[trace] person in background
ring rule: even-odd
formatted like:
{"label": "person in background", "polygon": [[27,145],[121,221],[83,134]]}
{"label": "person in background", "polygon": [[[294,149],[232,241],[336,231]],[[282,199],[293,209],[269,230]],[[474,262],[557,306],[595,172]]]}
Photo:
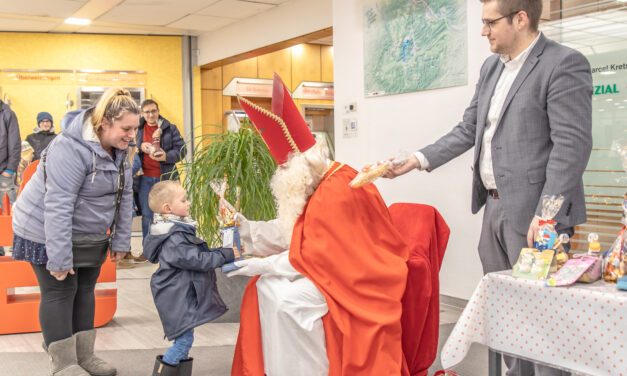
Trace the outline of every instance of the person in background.
{"label": "person in background", "polygon": [[[136,142],[138,149],[137,157],[141,163],[141,169],[144,173],[138,178],[138,203],[142,218],[142,233],[144,241],[149,232],[149,227],[153,218],[153,213],[148,203],[148,195],[152,187],[161,180],[179,180],[179,175],[175,164],[185,157],[184,141],[177,127],[159,114],[158,103],[151,99],[147,99],[141,105],[142,117],[140,121]],[[145,257],[141,256],[137,261],[145,261]],[[157,130],[160,130],[160,135],[156,135]],[[159,137],[158,141],[152,138]]]}
{"label": "person in background", "polygon": [[[542,6],[542,0],[482,0],[482,35],[488,39],[493,55],[484,62],[474,96],[464,113],[462,121],[446,135],[417,152],[404,164],[392,167],[384,176],[392,178],[416,169],[431,171],[460,155],[474,146],[472,202],[472,212],[476,213],[485,205],[482,228],[479,241],[479,256],[485,273],[511,269],[516,262],[523,247],[531,247],[538,232],[543,195],[563,195],[565,200],[555,219],[557,232],[573,236],[575,226],[587,221],[582,176],[590,155],[592,145],[591,124],[591,107],[592,83],[590,64],[581,53],[546,38],[538,29]],[[519,375],[524,376],[569,375],[563,371],[504,355],[508,376]]]}
{"label": "person in background", "polygon": [[56,136],[54,129],[53,119],[50,113],[46,112],[40,112],[37,116],[37,126],[34,128],[33,133],[27,136],[26,141],[34,148],[34,154],[33,161],[40,159],[41,153]]}
{"label": "person in background", "polygon": [[121,88],[110,88],[102,96],[95,107],[68,112],[61,121],[62,132],[49,146],[35,173],[18,198],[13,210],[13,258],[30,262],[37,278],[41,293],[39,316],[45,347],[50,359],[50,374],[56,376],[114,376],[117,370],[93,354],[96,332],[94,328],[95,300],[94,290],[101,267],[97,261],[94,267],[74,267],[74,261],[72,236],[76,234],[106,234],[110,229],[113,234],[109,247],[111,258],[117,262],[130,250],[132,195],[131,164],[127,157],[128,144],[135,139],[139,122],[139,109],[128,91]]}
{"label": "person in background", "polygon": [[[0,100],[0,212],[2,209],[3,196],[7,194],[11,204],[15,199],[17,194],[14,182],[14,176],[17,170],[21,157],[21,140],[19,126],[17,118],[15,114],[8,105]],[[0,247],[0,257],[5,255],[4,247]]]}
{"label": "person in background", "polygon": [[25,170],[28,166],[32,162],[34,154],[34,150],[30,144],[26,141],[22,141],[21,146],[22,147],[21,152],[21,157],[15,177],[15,184],[19,193],[19,188],[23,180],[23,175]]}
{"label": "person in background", "polygon": [[217,318],[227,311],[217,289],[214,269],[232,261],[240,255],[236,249],[226,248],[209,248],[206,242],[196,237],[197,223],[189,217],[189,203],[185,191],[178,181],[163,181],[155,184],[149,194],[149,204],[156,217],[144,242],[144,255],[151,263],[158,263],[159,267],[151,278],[151,290],[166,336],[170,340],[174,340],[174,344],[162,355],[157,356],[153,376],[164,375],[191,376],[193,359],[188,357],[194,338],[194,328]]}

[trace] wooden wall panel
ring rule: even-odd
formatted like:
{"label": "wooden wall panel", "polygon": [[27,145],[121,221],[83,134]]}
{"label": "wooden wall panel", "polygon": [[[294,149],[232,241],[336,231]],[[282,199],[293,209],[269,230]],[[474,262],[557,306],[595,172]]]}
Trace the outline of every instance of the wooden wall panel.
{"label": "wooden wall panel", "polygon": [[291,52],[290,48],[285,49],[257,57],[258,61],[258,66],[259,78],[263,78],[272,79],[274,71],[281,77],[288,88],[291,87]]}
{"label": "wooden wall panel", "polygon": [[[333,51],[331,46],[324,46],[312,44],[303,44],[301,54],[293,53],[292,48],[287,48],[256,57],[210,69],[201,70],[202,104],[202,124],[220,124],[226,128],[227,122],[224,113],[233,109],[240,109],[236,98],[222,96],[222,89],[235,77],[260,78],[272,79],[274,71],[278,73],[284,81],[287,86],[292,92],[301,81],[318,81],[333,82]],[[298,108],[303,103],[333,104],[334,101],[296,100]],[[254,98],[254,102],[264,107],[270,108],[270,98]],[[203,135],[212,131],[212,127],[203,127]]]}
{"label": "wooden wall panel", "polygon": [[222,124],[225,129],[228,125],[228,122],[226,116],[224,116],[224,113],[233,109],[232,105],[231,104],[232,97],[228,96],[222,96]]}
{"label": "wooden wall panel", "polygon": [[321,81],[326,82],[334,82],[333,69],[333,46],[321,46]]}
{"label": "wooden wall panel", "polygon": [[[222,124],[222,116],[223,112],[222,107],[222,90],[211,90],[203,89],[201,94],[202,104],[202,124],[205,125],[211,124],[218,125]],[[209,127],[203,127],[203,134],[204,134]]]}
{"label": "wooden wall panel", "polygon": [[[292,84],[289,90],[293,91],[302,81],[321,81],[320,52],[320,45],[308,44],[303,44],[298,46],[292,47]],[[297,51],[302,48],[302,51]]]}
{"label": "wooden wall panel", "polygon": [[222,67],[219,67],[211,69],[205,70],[201,70],[201,89],[214,89],[221,90],[223,89],[222,84]]}
{"label": "wooden wall panel", "polygon": [[235,77],[257,78],[258,71],[257,66],[257,57],[253,58],[247,59],[235,63],[226,65],[222,67],[222,82],[223,88]]}

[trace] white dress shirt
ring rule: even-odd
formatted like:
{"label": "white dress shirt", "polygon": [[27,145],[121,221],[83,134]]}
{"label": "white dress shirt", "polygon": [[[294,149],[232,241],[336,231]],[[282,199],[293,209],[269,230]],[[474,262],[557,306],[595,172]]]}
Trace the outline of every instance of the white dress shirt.
{"label": "white dress shirt", "polygon": [[[485,130],[483,135],[479,162],[480,174],[483,183],[486,189],[497,189],[494,175],[491,152],[491,144],[494,134],[499,123],[501,111],[505,100],[515,79],[533,47],[539,40],[540,32],[532,43],[514,59],[510,59],[508,55],[501,55],[500,59],[505,66],[498,81],[491,99],[489,111],[487,116]],[[424,170],[429,168],[429,163],[425,156],[419,151],[414,153],[421,165],[420,170]]]}

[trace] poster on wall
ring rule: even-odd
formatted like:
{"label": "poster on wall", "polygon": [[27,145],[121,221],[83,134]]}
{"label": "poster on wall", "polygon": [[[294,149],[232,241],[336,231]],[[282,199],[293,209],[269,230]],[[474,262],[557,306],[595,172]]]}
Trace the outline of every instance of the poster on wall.
{"label": "poster on wall", "polygon": [[364,81],[366,97],[388,95],[462,85],[467,85],[467,43],[466,0],[365,0],[363,9],[364,25]]}

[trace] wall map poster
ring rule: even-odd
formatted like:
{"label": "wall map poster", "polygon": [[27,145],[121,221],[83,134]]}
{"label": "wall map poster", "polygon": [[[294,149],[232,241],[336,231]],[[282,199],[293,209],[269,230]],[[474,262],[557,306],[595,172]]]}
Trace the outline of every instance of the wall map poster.
{"label": "wall map poster", "polygon": [[364,5],[364,75],[365,93],[367,97],[402,93],[467,84],[467,39],[466,0],[365,0]]}

